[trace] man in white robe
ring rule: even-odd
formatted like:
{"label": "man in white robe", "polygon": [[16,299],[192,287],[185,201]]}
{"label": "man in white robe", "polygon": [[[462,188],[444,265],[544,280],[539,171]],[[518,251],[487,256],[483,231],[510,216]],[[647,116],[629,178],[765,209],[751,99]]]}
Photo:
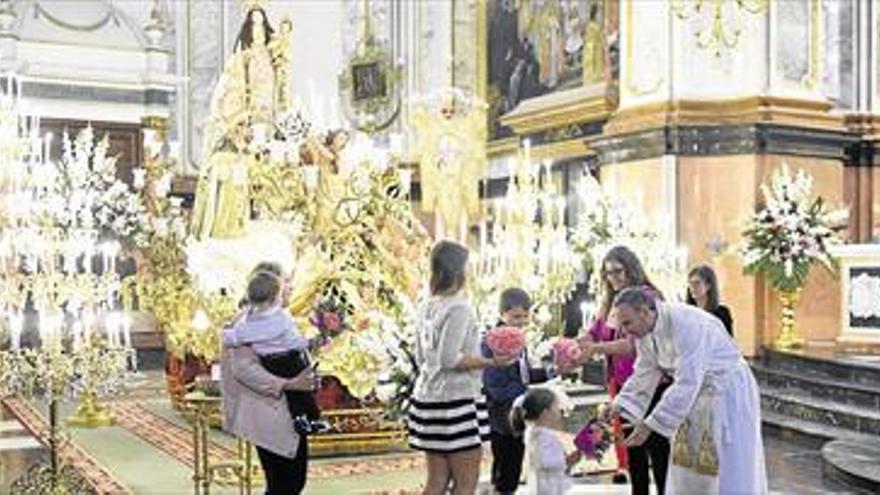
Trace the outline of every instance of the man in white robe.
{"label": "man in white robe", "polygon": [[[621,291],[614,303],[619,328],[636,338],[637,359],[634,372],[616,397],[609,412],[621,414],[635,426],[626,441],[628,445],[641,445],[653,431],[670,439],[672,446],[666,493],[692,495],[703,494],[762,495],[768,492],[761,432],[759,391],[752,372],[720,320],[697,307],[656,301],[639,287]],[[674,375],[674,380],[650,415],[645,414],[656,387],[664,373]]]}

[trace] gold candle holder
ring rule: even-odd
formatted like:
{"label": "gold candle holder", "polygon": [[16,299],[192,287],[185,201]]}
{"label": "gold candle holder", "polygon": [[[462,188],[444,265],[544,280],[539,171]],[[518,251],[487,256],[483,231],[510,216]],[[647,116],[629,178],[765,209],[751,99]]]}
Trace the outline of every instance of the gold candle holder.
{"label": "gold candle holder", "polygon": [[67,422],[68,426],[80,428],[95,428],[115,425],[115,418],[109,407],[100,403],[94,391],[89,390],[84,393],[79,405],[74,413],[67,418]]}

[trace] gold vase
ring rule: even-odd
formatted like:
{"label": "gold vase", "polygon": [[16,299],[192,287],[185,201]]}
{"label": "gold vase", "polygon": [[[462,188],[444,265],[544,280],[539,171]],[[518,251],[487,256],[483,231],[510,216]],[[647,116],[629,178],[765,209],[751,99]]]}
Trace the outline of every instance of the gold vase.
{"label": "gold vase", "polygon": [[801,347],[804,341],[796,336],[795,329],[796,314],[795,308],[800,296],[801,289],[796,289],[791,291],[782,291],[779,295],[781,303],[781,325],[775,341],[774,348],[782,350],[787,350]]}

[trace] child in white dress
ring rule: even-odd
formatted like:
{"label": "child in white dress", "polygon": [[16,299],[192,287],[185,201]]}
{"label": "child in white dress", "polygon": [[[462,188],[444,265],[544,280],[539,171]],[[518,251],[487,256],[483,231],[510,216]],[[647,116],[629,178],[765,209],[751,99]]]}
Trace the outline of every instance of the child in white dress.
{"label": "child in white dress", "polygon": [[576,450],[566,456],[563,444],[554,431],[563,431],[563,424],[559,398],[555,392],[546,388],[534,387],[514,402],[511,414],[511,423],[515,431],[521,432],[525,431],[526,456],[528,467],[526,495],[560,495],[566,493],[573,484],[566,471],[581,458],[581,453]]}

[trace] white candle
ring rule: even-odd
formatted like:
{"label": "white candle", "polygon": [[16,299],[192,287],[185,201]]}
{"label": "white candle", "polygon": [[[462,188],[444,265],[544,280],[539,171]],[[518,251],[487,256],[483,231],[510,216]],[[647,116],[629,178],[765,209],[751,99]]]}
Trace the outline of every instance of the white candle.
{"label": "white candle", "polygon": [[128,349],[132,347],[131,342],[131,319],[129,315],[125,314],[122,318],[122,327],[123,343],[124,347]]}
{"label": "white candle", "polygon": [[105,326],[105,332],[107,345],[110,347],[115,347],[115,332],[117,331],[119,323],[118,321],[119,315],[116,313],[107,313],[104,324]]}
{"label": "white candle", "polygon": [[83,340],[87,343],[91,341],[91,337],[95,320],[94,314],[91,309],[87,309],[82,313],[83,331]]}
{"label": "white candle", "polygon": [[586,329],[589,322],[589,303],[585,301],[580,304],[580,308],[582,315],[582,324],[581,328]]}
{"label": "white candle", "polygon": [[523,141],[524,151],[524,159],[528,170],[528,167],[531,163],[531,148],[530,139],[526,139]]}
{"label": "white candle", "polygon": [[558,215],[558,224],[560,225],[564,224],[565,216],[565,210],[566,202],[565,198],[560,197],[557,201]]}
{"label": "white candle", "polygon": [[16,309],[10,316],[10,334],[11,340],[10,345],[12,350],[20,350],[21,336],[23,332],[24,320],[20,310]]}
{"label": "white candle", "polygon": [[51,142],[53,137],[52,133],[47,133],[44,138],[44,151],[43,162],[47,162],[51,160]]}
{"label": "white candle", "polygon": [[73,350],[76,351],[80,350],[83,346],[83,336],[84,338],[83,324],[79,319],[73,322],[71,329],[72,343]]}
{"label": "white candle", "polygon": [[40,340],[43,345],[47,342],[47,325],[46,316],[43,311],[38,309],[36,313],[38,324],[38,332]]}

